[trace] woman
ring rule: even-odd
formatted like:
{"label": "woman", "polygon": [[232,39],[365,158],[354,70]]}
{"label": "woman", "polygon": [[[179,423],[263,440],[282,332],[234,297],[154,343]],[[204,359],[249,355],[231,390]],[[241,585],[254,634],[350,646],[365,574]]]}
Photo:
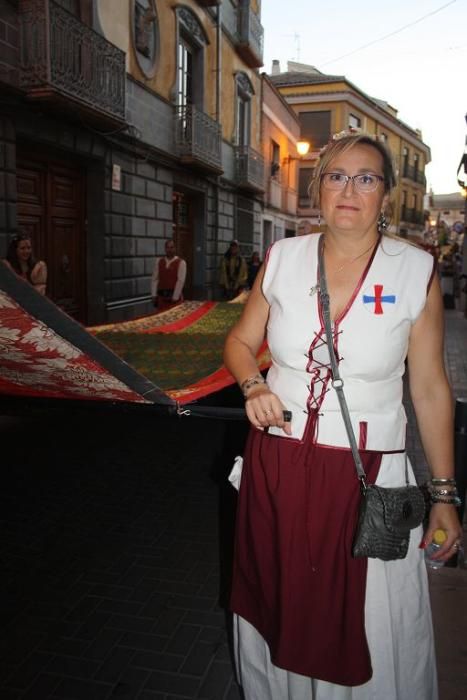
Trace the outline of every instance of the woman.
{"label": "woman", "polygon": [[46,291],[47,273],[47,267],[45,262],[41,260],[36,260],[33,253],[31,238],[26,234],[17,234],[11,241],[8,247],[6,258],[6,262],[11,269],[21,277],[29,282],[40,294],[45,295]]}
{"label": "woman", "polygon": [[[436,700],[437,694],[431,618],[421,542],[430,542],[437,527],[446,531],[447,539],[438,556],[446,561],[459,547],[461,531],[455,507],[456,491],[453,479],[452,400],[443,364],[442,299],[432,257],[416,247],[384,234],[389,197],[395,181],[391,157],[382,143],[362,134],[343,135],[331,142],[320,157],[312,187],[313,199],[327,222],[326,233],[277,241],[271,248],[241,318],[226,340],[225,362],[243,390],[252,427],[245,451],[238,506],[234,571],[231,605],[234,615],[238,672],[247,700]],[[406,419],[402,403],[402,378],[406,356],[409,364],[410,389],[426,456],[436,487],[440,478],[448,495],[435,495],[427,531],[412,530],[407,558],[390,562],[351,558],[351,548],[360,496],[358,482],[331,376],[318,289],[317,255],[322,244],[335,337],[335,348],[352,421],[368,481],[385,486],[404,485]],[[266,333],[273,361],[266,383],[258,372],[255,357]],[[291,421],[284,422],[283,410],[293,411]]]}
{"label": "woman", "polygon": [[234,299],[243,289],[247,282],[248,272],[245,259],[241,256],[238,241],[234,240],[230,244],[228,249],[222,258],[219,273],[219,283],[223,290],[224,297],[228,300]]}

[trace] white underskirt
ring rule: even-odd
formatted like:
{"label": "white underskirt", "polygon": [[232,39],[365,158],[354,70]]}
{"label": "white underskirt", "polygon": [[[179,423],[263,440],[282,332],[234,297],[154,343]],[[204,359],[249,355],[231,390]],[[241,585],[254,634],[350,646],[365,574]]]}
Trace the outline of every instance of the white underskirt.
{"label": "white underskirt", "polygon": [[[411,532],[409,551],[405,559],[387,562],[375,559],[368,559],[367,586],[365,608],[366,633],[372,660],[373,676],[367,683],[352,688],[313,679],[286,671],[273,665],[270,660],[269,649],[262,637],[248,622],[238,616],[234,615],[234,634],[237,674],[244,691],[246,700],[437,700],[438,696],[433,634],[427,577],[423,554],[419,547],[422,536],[422,527]],[[377,483],[384,486],[400,485],[402,455],[383,455]]]}

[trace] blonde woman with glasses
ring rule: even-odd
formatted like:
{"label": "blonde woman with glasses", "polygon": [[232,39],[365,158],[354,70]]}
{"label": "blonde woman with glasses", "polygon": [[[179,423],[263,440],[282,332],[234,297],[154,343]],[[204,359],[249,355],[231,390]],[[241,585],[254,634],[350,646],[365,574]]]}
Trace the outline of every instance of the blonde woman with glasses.
{"label": "blonde woman with glasses", "polygon": [[[443,318],[441,294],[431,255],[386,233],[390,194],[396,182],[391,157],[384,144],[365,134],[341,134],[324,149],[314,174],[312,196],[326,223],[326,232],[278,241],[271,246],[242,316],[225,341],[225,362],[243,390],[251,430],[244,454],[238,505],[232,599],[238,677],[248,700],[437,700],[437,688],[431,617],[422,547],[439,527],[447,532],[438,558],[447,560],[460,544],[461,530],[456,511],[457,493],[453,476],[452,399],[443,364]],[[433,500],[428,527],[412,529],[406,558],[390,561],[352,557],[352,546],[360,498],[359,484],[332,378],[319,291],[318,254],[323,256],[330,301],[334,343],[354,431],[368,482],[388,486],[404,486],[406,417],[402,403],[402,379],[408,359],[410,391],[431,476]],[[273,360],[266,380],[260,375],[254,358],[266,335]]]}

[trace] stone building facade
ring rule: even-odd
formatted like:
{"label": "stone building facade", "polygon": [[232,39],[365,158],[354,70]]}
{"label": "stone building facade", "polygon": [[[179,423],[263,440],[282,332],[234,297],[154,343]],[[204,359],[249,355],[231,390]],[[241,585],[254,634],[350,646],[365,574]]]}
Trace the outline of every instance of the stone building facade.
{"label": "stone building facade", "polygon": [[166,239],[174,237],[179,252],[188,262],[186,298],[216,298],[218,261],[232,239],[238,239],[245,255],[260,243],[264,165],[261,150],[261,93],[258,69],[262,64],[262,31],[257,0],[183,0],[21,0],[2,0],[0,7],[0,185],[0,256],[4,256],[10,237],[20,231],[31,235],[37,255],[47,260],[49,271],[48,295],[81,323],[92,324],[131,318],[151,312],[150,281],[155,257],[163,253]]}
{"label": "stone building facade", "polygon": [[270,79],[296,113],[301,127],[301,138],[310,142],[311,146],[308,156],[300,163],[298,211],[303,232],[317,231],[318,227],[318,211],[312,208],[308,194],[309,185],[320,150],[334,134],[351,129],[362,130],[387,143],[393,155],[398,178],[398,184],[393,194],[393,211],[390,224],[390,231],[409,238],[417,238],[424,230],[424,215],[423,200],[426,190],[425,166],[431,161],[430,149],[423,141],[421,132],[412,128],[399,119],[396,109],[383,100],[369,96],[343,76],[327,75],[312,66],[295,62],[289,62],[287,72],[281,72],[279,62],[274,60]]}

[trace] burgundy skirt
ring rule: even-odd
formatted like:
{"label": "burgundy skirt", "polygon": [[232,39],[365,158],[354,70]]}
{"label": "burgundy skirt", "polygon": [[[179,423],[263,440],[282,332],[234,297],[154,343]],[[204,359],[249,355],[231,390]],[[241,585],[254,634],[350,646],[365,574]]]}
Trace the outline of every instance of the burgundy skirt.
{"label": "burgundy skirt", "polygon": [[[303,443],[270,435],[252,428],[246,447],[238,502],[231,610],[253,624],[268,644],[272,662],[285,670],[337,684],[352,686],[366,683],[372,676],[371,661],[365,631],[364,608],[365,600],[367,559],[352,559],[351,549],[360,498],[359,484],[350,450],[319,447],[307,440]],[[362,461],[369,483],[376,481],[381,459],[380,452],[361,451]]]}

